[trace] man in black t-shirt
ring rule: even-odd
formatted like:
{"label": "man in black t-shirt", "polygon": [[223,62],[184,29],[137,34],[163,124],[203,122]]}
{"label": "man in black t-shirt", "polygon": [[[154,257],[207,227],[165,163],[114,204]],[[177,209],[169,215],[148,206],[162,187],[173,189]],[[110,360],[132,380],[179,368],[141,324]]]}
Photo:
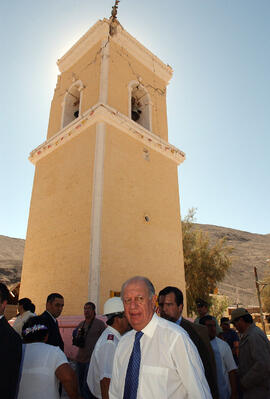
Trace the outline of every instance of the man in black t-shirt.
{"label": "man in black t-shirt", "polygon": [[232,351],[236,364],[238,364],[239,344],[239,337],[236,331],[230,328],[230,323],[229,318],[225,317],[222,317],[220,321],[220,325],[223,331],[222,333],[222,337],[229,345]]}

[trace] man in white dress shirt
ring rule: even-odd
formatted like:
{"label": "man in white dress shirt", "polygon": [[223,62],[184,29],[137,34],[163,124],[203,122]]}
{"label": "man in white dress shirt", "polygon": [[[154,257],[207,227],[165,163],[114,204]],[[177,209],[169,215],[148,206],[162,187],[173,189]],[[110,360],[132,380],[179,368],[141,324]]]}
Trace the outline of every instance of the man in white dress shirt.
{"label": "man in white dress shirt", "polygon": [[92,394],[98,399],[109,399],[109,387],[112,374],[114,355],[115,355],[115,351],[122,334],[123,334],[128,330],[129,326],[128,322],[124,314],[124,309],[122,300],[118,297],[114,297],[107,300],[104,305],[104,315],[108,317],[106,322],[108,326],[99,338],[96,344],[91,357],[87,378],[87,383]]}
{"label": "man in white dress shirt", "polygon": [[[156,298],[153,284],[145,277],[136,276],[123,283],[121,294],[126,316],[133,330],[123,336],[120,341],[116,350],[109,393],[111,399],[119,399],[130,397],[140,399],[156,398],[161,399],[208,399],[212,398],[204,373],[202,362],[196,348],[186,332],[180,326],[159,317],[155,314]],[[131,394],[128,390],[134,379],[138,381],[134,391],[134,386]],[[134,363],[138,369],[138,377],[134,370]],[[136,343],[138,336],[140,349]],[[132,373],[128,372],[133,366]],[[140,353],[138,361],[138,352]]]}

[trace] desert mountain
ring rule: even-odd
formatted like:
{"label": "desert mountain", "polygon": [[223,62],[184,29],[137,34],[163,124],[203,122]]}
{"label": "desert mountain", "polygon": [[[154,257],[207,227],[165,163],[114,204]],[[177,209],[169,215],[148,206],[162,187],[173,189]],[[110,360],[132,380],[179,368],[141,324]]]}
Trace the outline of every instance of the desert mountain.
{"label": "desert mountain", "polygon": [[13,238],[1,235],[0,236],[0,280],[7,284],[9,287],[15,284],[20,281],[22,265],[23,257],[24,252],[25,240],[21,239]]}
{"label": "desert mountain", "polygon": [[210,225],[196,224],[196,227],[207,233],[211,242],[215,242],[219,239],[225,236],[227,237],[227,243],[234,248],[232,255],[233,259],[231,268],[223,282],[218,284],[218,293],[229,297],[230,304],[237,304],[241,306],[258,306],[254,273],[254,267],[257,267],[258,276],[259,280],[263,280],[264,275],[268,270],[270,274],[270,234],[263,235],[246,232],[218,226]]}
{"label": "desert mountain", "polygon": [[[258,304],[256,293],[254,275],[254,266],[257,267],[259,279],[262,280],[265,272],[270,269],[270,262],[266,260],[270,259],[270,234],[264,235],[251,233],[213,225],[194,224],[196,229],[196,227],[208,233],[210,242],[214,242],[218,239],[226,236],[228,244],[234,248],[232,265],[223,282],[219,283],[218,288],[218,293],[229,297],[230,304],[238,304],[243,306],[254,305]],[[9,287],[20,281],[21,272],[25,240],[21,239],[12,238],[0,235],[0,280],[5,282]]]}

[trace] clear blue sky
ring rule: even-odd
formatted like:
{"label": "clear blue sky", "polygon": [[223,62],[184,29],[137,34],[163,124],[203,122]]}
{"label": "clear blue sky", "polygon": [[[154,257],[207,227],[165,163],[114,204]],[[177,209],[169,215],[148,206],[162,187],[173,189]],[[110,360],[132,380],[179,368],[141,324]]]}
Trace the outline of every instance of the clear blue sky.
{"label": "clear blue sky", "polygon": [[[186,214],[189,208],[197,206],[197,222],[219,225],[262,234],[270,233],[270,156],[270,0],[120,0],[118,18],[126,30],[174,69],[174,76],[168,88],[168,102],[169,141],[185,152],[188,159],[179,167],[180,200],[182,216]],[[0,3],[1,65],[1,106],[0,177],[1,185],[0,208],[0,235],[25,238],[34,172],[34,167],[28,160],[29,152],[46,139],[49,111],[58,72],[56,62],[98,19],[109,17],[114,0],[13,0]]]}

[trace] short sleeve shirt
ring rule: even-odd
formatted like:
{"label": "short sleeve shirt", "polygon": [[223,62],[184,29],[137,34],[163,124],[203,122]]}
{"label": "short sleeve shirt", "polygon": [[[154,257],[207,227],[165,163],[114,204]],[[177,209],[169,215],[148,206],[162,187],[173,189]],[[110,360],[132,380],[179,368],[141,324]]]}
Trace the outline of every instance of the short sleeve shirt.
{"label": "short sleeve shirt", "polygon": [[[85,325],[86,333],[85,344],[83,348],[79,348],[75,359],[77,362],[86,363],[90,361],[91,357],[93,351],[97,341],[106,327],[103,321],[95,317],[92,323],[92,324],[88,330],[88,325]],[[81,322],[78,327],[78,328],[82,328],[85,322]]]}
{"label": "short sleeve shirt", "polygon": [[223,336],[225,341],[229,344],[230,348],[233,349],[233,343],[237,341],[239,341],[239,337],[237,333],[232,329],[223,332]]}
{"label": "short sleeve shirt", "polygon": [[[226,396],[229,398],[231,391],[229,379],[229,372],[237,369],[237,367],[233,357],[232,352],[228,344],[224,341],[223,340],[216,337],[216,338],[210,341],[212,347],[215,355],[216,361],[218,360],[216,357],[216,350],[218,350],[220,355],[222,364],[221,363],[223,376],[226,382],[226,388],[229,396]],[[221,386],[219,386],[219,390],[220,394],[225,391],[225,387]],[[222,398],[225,397],[224,395]]]}
{"label": "short sleeve shirt", "polygon": [[22,374],[19,388],[18,399],[59,399],[59,395],[58,390],[59,386],[59,382],[55,374],[58,367],[65,363],[68,363],[66,356],[60,348],[44,343],[38,342],[36,343],[26,344],[23,362]]}
{"label": "short sleeve shirt", "polygon": [[101,395],[100,382],[103,378],[107,378],[111,379],[112,375],[113,363],[115,352],[117,346],[121,336],[120,336],[119,332],[109,325],[104,331],[97,342],[93,353],[91,359],[87,378],[87,382],[90,390],[95,397],[99,399],[103,397]]}

